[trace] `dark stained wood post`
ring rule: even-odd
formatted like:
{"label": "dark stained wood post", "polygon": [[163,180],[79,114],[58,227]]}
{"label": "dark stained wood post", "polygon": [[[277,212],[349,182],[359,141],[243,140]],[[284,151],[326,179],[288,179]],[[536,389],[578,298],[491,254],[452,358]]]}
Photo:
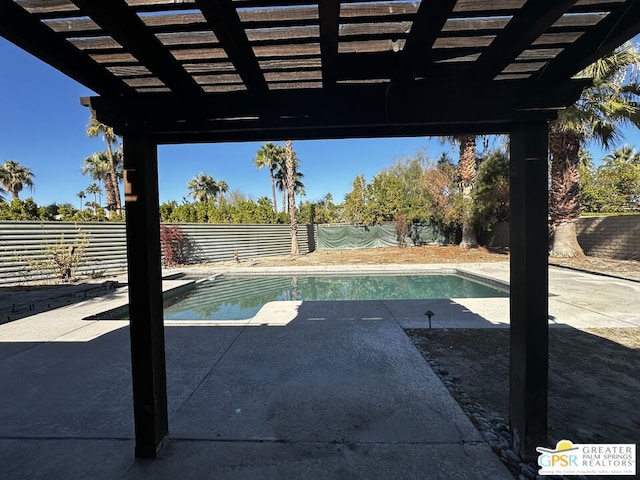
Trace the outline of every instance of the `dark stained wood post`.
{"label": "dark stained wood post", "polygon": [[511,132],[510,187],[510,420],[513,448],[526,462],[537,459],[536,446],[546,446],[547,435],[548,385],[548,164],[547,160],[548,126],[545,121],[515,125]]}
{"label": "dark stained wood post", "polygon": [[155,458],[167,439],[168,429],[162,287],[157,157],[157,144],[140,137],[124,136],[124,182],[126,215],[130,330],[135,432],[135,457],[140,458]]}

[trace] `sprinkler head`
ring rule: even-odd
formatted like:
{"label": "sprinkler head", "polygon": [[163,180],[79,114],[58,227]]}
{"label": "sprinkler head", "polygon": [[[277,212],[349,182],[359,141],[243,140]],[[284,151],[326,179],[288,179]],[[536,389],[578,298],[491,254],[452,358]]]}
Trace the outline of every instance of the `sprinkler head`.
{"label": "sprinkler head", "polygon": [[427,310],[425,313],[425,314],[428,318],[429,324],[429,329],[431,329],[432,328],[431,321],[432,316],[435,316],[435,313],[430,310]]}

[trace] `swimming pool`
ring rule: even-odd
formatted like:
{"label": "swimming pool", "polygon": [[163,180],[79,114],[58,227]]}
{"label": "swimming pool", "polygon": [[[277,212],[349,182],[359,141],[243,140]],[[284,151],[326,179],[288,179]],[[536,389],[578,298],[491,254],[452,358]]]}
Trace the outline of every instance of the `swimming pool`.
{"label": "swimming pool", "polygon": [[319,301],[362,300],[397,300],[508,297],[508,291],[458,274],[441,274],[345,275],[323,274],[319,275],[219,276],[214,280],[194,283],[190,289],[168,298],[165,302],[164,320],[243,320],[251,318],[268,302],[288,300]]}

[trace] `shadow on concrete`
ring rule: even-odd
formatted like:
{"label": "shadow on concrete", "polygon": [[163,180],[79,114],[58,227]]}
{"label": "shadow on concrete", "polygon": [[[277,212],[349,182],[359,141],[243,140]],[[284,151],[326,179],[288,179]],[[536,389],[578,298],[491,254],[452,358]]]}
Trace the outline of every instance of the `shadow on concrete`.
{"label": "shadow on concrete", "polygon": [[[321,302],[310,302],[300,308],[295,319],[284,327],[215,327],[171,326],[165,328],[170,437],[170,444],[156,462],[134,462],[130,363],[128,328],[121,328],[88,342],[48,342],[11,354],[14,343],[0,343],[2,399],[0,406],[0,470],[10,478],[337,478],[418,478],[430,471],[429,478],[511,478],[387,311],[364,301],[352,306],[333,301],[334,310],[322,320],[317,317]],[[369,318],[373,307],[382,309],[386,318]]]}
{"label": "shadow on concrete", "polygon": [[0,286],[0,325],[12,321],[65,306],[72,305],[93,298],[101,297],[107,299],[113,299],[118,288],[124,285],[117,282],[110,280],[97,283],[85,283],[74,285],[13,286]]}
{"label": "shadow on concrete", "polygon": [[438,328],[455,327],[464,324],[480,326],[489,326],[494,325],[483,317],[471,311],[463,305],[451,299],[428,299],[424,300],[416,300],[328,301],[303,301],[298,308],[297,320],[328,320],[333,321],[356,320],[394,320],[403,323],[411,322],[417,324],[416,328],[428,326],[428,320],[424,313],[428,310],[433,311],[432,325]]}

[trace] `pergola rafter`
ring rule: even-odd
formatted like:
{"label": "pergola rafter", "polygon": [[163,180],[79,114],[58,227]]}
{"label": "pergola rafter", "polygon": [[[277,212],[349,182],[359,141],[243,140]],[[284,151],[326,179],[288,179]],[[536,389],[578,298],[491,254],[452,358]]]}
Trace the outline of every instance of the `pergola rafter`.
{"label": "pergola rafter", "polygon": [[124,0],[115,0],[108,2],[97,2],[89,0],[73,0],[74,4],[82,11],[86,13],[102,30],[110,32],[110,36],[139,61],[154,75],[175,94],[188,96],[201,94],[202,90],[193,78],[178,63],[175,59],[155,36],[144,27],[144,23],[127,5]]}
{"label": "pergola rafter", "polygon": [[400,81],[411,79],[418,75],[423,78],[429,74],[428,70],[433,66],[433,59],[429,58],[433,46],[456,4],[456,0],[436,0],[427,2],[421,2],[417,10],[403,50],[400,67],[394,78]]}
{"label": "pergola rafter", "polygon": [[201,11],[203,16],[211,26],[227,56],[229,60],[235,67],[249,92],[261,93],[266,92],[268,88],[263,74],[244,30],[237,12],[231,0],[224,0],[213,2],[202,0],[196,0],[196,5]]}
{"label": "pergola rafter", "polygon": [[569,8],[575,4],[577,0],[560,0],[549,2],[528,2],[511,19],[487,49],[480,55],[470,73],[472,77],[480,81],[489,81],[496,77],[506,67],[513,62],[518,55],[535,41],[555,23]]}
{"label": "pergola rafter", "polygon": [[339,36],[339,24],[340,2],[337,0],[327,0],[318,4],[320,23],[320,42],[322,65],[322,71],[323,87],[326,89],[331,89],[335,86],[337,79],[337,65]]}
{"label": "pergola rafter", "polygon": [[552,59],[539,72],[535,78],[545,81],[554,81],[574,75],[598,59],[609,53],[622,44],[638,34],[640,14],[640,1],[634,0],[629,2],[623,2],[600,22]]}
{"label": "pergola rafter", "polygon": [[44,61],[73,79],[97,92],[115,95],[133,93],[129,87],[120,79],[116,78],[89,57],[79,51],[61,37],[53,32],[36,18],[10,0],[0,0],[0,35],[28,52]]}

